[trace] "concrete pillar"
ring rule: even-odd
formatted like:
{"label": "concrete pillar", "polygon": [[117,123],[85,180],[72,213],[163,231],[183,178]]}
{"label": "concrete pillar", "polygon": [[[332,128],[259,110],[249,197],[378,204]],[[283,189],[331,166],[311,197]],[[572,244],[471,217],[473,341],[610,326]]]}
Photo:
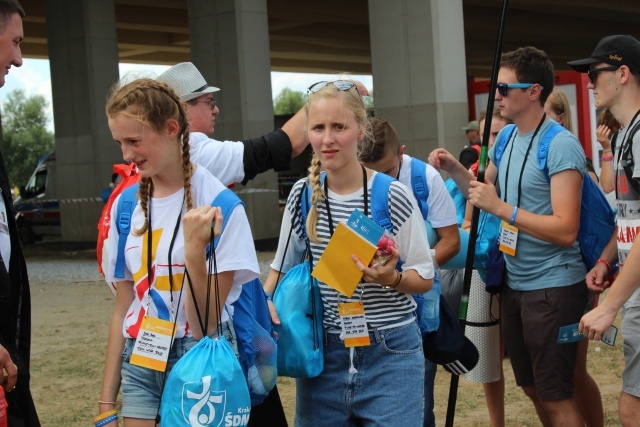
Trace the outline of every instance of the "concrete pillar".
{"label": "concrete pillar", "polygon": [[[215,138],[219,140],[239,140],[258,137],[274,130],[274,120],[270,76],[270,66],[267,6],[266,0],[220,0],[212,1],[188,0],[191,54],[192,61],[204,75],[208,83],[222,89],[214,94],[221,112],[216,121]],[[268,172],[257,176],[247,187],[237,186],[238,193],[244,201],[255,241],[270,239],[279,236],[281,215],[279,211],[276,173]]]}
{"label": "concrete pillar", "polygon": [[[108,89],[118,78],[118,59],[115,23],[114,0],[68,0],[63,2],[45,1],[55,129],[58,197],[63,200],[86,198],[99,198],[101,190],[109,185],[113,164],[123,160],[120,151],[112,140],[105,115],[105,102]],[[61,203],[62,233],[63,241],[90,241],[96,239],[98,219],[104,203],[100,201]]]}
{"label": "concrete pillar", "polygon": [[402,143],[407,145],[407,153],[425,160],[431,150],[438,147],[445,147],[457,156],[467,140],[461,128],[468,122],[467,91],[462,0],[369,0],[369,13],[375,109],[376,116],[388,119],[397,129]]}

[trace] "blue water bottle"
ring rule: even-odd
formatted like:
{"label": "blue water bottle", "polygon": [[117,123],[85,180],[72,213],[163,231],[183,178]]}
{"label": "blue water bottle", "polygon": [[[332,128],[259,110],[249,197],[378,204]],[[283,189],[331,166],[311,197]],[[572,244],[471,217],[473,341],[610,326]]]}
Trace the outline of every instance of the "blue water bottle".
{"label": "blue water bottle", "polygon": [[440,320],[439,313],[441,289],[440,278],[440,270],[435,258],[435,250],[431,248],[431,256],[433,260],[434,270],[434,283],[432,289],[425,293],[414,295],[417,306],[416,311],[418,324],[423,335],[437,330],[439,326]]}

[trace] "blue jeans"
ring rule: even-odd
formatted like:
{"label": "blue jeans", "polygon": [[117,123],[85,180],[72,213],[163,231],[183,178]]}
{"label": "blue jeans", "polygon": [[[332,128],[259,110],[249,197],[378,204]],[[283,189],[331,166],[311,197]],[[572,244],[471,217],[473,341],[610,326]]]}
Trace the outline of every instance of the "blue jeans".
{"label": "blue jeans", "polygon": [[414,321],[406,325],[385,329],[374,329],[369,332],[370,346],[354,348],[353,364],[357,372],[350,373],[350,349],[345,347],[338,334],[325,333],[324,371],[316,378],[296,380],[296,407],[295,426],[300,427],[319,427],[374,426],[379,427],[422,426],[424,414],[424,359],[421,336],[417,323]]}
{"label": "blue jeans", "polygon": [[[133,339],[126,339],[121,372],[122,396],[122,418],[154,419],[157,415],[163,388],[165,373],[134,365],[129,363],[135,342]],[[167,369],[167,375],[180,358],[198,342],[192,337],[175,338],[169,354]],[[237,345],[235,331],[230,320],[222,324],[223,334],[237,355]],[[214,336],[218,336],[217,327]]]}
{"label": "blue jeans", "polygon": [[437,364],[425,358],[424,392],[425,400],[424,427],[435,427],[435,415],[433,411],[434,407],[434,386],[437,369]]}

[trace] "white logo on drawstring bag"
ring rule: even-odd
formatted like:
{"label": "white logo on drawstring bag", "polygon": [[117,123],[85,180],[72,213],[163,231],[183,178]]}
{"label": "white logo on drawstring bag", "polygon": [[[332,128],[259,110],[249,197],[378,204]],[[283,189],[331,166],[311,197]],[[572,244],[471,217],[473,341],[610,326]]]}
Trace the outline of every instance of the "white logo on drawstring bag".
{"label": "white logo on drawstring bag", "polygon": [[248,424],[251,407],[244,408],[242,407],[236,409],[235,413],[230,411],[226,411],[227,398],[226,391],[215,391],[210,389],[211,385],[211,376],[204,376],[200,382],[185,383],[183,387],[182,400],[182,411],[185,422],[192,427],[207,427],[211,426],[218,427],[223,425],[226,427],[246,426]]}
{"label": "white logo on drawstring bag", "polygon": [[184,383],[183,390],[182,410],[185,421],[192,427],[220,426],[224,417],[226,402],[226,391],[214,391],[210,390],[211,380],[211,376],[204,376],[201,382]]}

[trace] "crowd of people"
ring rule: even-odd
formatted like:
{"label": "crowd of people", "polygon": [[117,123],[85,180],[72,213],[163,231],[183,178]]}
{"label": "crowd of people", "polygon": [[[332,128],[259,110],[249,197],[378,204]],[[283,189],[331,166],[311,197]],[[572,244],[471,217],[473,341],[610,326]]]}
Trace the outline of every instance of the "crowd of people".
{"label": "crowd of people", "polygon": [[[218,141],[212,138],[219,109],[214,97],[219,88],[209,85],[192,63],[178,63],[156,78],[121,79],[110,91],[105,109],[109,128],[127,163],[134,164],[141,175],[129,231],[124,237],[112,225],[103,262],[106,280],[115,284],[116,297],[95,426],[116,427],[120,413],[125,426],[155,426],[166,373],[202,338],[199,307],[207,309],[211,337],[224,336],[238,358],[239,351],[231,306],[242,294],[244,284],[260,276],[251,230],[242,204],[236,205],[226,219],[211,202],[233,182],[246,183],[264,170],[288,170],[290,160],[310,144],[314,152],[308,174],[294,185],[286,203],[277,252],[264,286],[274,324],[279,324],[278,309],[270,302],[279,276],[294,267],[308,250],[314,266],[322,256],[336,228],[358,210],[370,216],[374,181],[381,177],[390,180],[387,205],[394,243],[387,263],[352,261],[363,276],[352,295],[344,295],[329,284],[318,281],[323,309],[324,368],[318,377],[296,379],[296,426],[435,426],[434,391],[436,364],[425,358],[423,336],[416,318],[416,300],[434,287],[438,266],[446,265],[461,249],[461,240],[476,208],[502,221],[500,246],[504,257],[503,287],[495,301],[500,333],[492,348],[476,343],[478,347],[499,357],[480,357],[480,363],[496,365],[497,377],[470,376],[483,384],[492,427],[505,425],[502,359],[506,349],[516,379],[544,426],[604,426],[604,411],[598,386],[587,370],[587,339],[560,344],[559,329],[576,324],[588,340],[601,340],[622,307],[625,367],[618,411],[623,426],[640,426],[640,248],[633,243],[640,227],[640,165],[632,160],[640,155],[640,42],[628,35],[603,37],[589,58],[568,62],[575,71],[587,74],[598,108],[603,110],[596,133],[603,150],[601,176],[597,177],[573,131],[568,96],[554,86],[554,66],[544,51],[530,46],[502,54],[495,96],[496,109],[463,127],[470,146],[458,157],[440,147],[431,152],[425,162],[408,154],[395,127],[383,118],[369,118],[362,97],[370,94],[361,83],[348,79],[318,82],[309,88],[306,105],[279,130],[246,141]],[[0,391],[9,402],[5,426],[40,426],[29,385],[30,298],[27,268],[18,237],[4,158],[0,157]],[[605,192],[616,191],[617,227],[592,270],[586,271],[577,239],[583,178],[586,170]],[[23,9],[16,0],[0,0],[0,87],[10,67],[20,67]],[[162,369],[139,362],[135,342],[143,330],[162,320],[175,328],[172,347],[162,354]],[[288,425],[276,386],[262,403],[252,407],[248,425]],[[360,306],[364,341],[358,345],[347,345],[344,308]],[[563,125],[548,147],[546,173],[538,167],[537,150],[548,128]],[[489,135],[485,182],[478,181],[481,138]],[[207,244],[218,238],[215,274],[207,269]],[[455,295],[453,279],[441,278],[442,294]],[[206,288],[214,278],[220,299],[211,300]],[[425,178],[426,192],[416,192],[414,174]],[[309,191],[310,209],[303,214],[300,203]],[[438,171],[447,172],[452,180],[445,183]],[[111,207],[111,218],[117,218],[117,202]],[[427,229],[433,229],[436,237],[430,244]],[[494,143],[499,137],[507,141],[500,149]],[[598,295],[611,288],[598,305]],[[123,249],[124,267],[117,265]]]}

